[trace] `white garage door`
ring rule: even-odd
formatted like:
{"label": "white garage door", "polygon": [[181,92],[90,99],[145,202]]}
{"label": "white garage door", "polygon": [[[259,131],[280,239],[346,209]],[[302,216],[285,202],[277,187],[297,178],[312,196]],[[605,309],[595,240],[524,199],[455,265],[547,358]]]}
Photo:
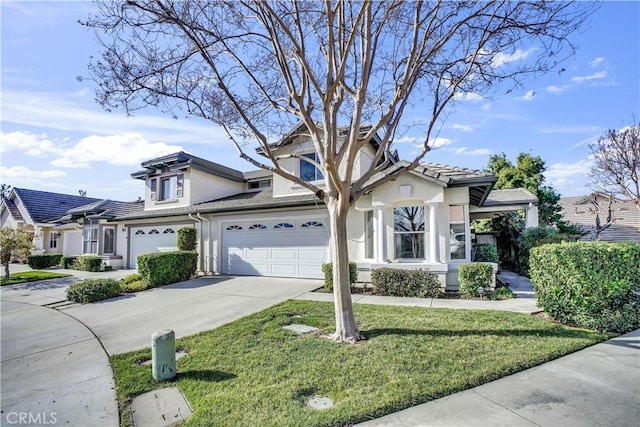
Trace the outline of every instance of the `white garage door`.
{"label": "white garage door", "polygon": [[143,254],[157,252],[166,249],[177,250],[177,230],[190,224],[181,224],[183,225],[160,226],[132,227],[131,232],[131,246],[130,261],[129,265],[133,268],[137,268],[137,257]]}
{"label": "white garage door", "polygon": [[222,270],[223,274],[246,275],[255,275],[281,277],[322,278],[321,264],[329,260],[329,233],[322,220],[277,220],[271,221],[230,222],[223,224],[222,251]]}

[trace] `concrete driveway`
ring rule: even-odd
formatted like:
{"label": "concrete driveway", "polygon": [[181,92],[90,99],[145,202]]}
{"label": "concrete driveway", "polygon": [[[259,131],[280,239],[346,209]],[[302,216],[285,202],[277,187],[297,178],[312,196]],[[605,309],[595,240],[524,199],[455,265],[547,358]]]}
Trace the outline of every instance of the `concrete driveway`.
{"label": "concrete driveway", "polygon": [[322,286],[321,280],[271,278],[265,277],[219,276],[217,277],[204,277],[91,304],[57,307],[60,311],[77,319],[93,331],[102,343],[109,355],[118,354],[151,346],[151,335],[156,331],[162,329],[173,329],[179,338],[217,327],[295,297]]}

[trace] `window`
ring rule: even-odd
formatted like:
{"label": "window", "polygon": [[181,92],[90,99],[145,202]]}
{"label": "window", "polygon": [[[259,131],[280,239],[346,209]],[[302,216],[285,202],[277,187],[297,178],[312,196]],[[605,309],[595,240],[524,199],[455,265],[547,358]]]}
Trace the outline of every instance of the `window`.
{"label": "window", "polygon": [[320,172],[315,165],[304,160],[305,157],[319,164],[319,160],[317,155],[314,151],[314,153],[304,154],[300,160],[300,177],[302,180],[307,182],[312,181],[322,180],[324,175]]}
{"label": "window", "polygon": [[137,230],[135,233],[135,235],[143,235],[146,233],[142,230]]}
{"label": "window", "polygon": [[248,188],[251,189],[255,189],[266,188],[270,187],[270,180],[268,179],[264,179],[266,180],[261,180],[249,182]]}
{"label": "window", "polygon": [[150,235],[153,234],[160,234],[158,230],[157,229],[154,229],[150,230],[148,234]]}
{"label": "window", "polygon": [[49,233],[49,248],[52,249],[56,249],[57,247],[57,243],[59,236],[59,234],[53,231]]}
{"label": "window", "polygon": [[98,254],[98,225],[86,225],[83,230],[83,254]]}
{"label": "window", "polygon": [[249,230],[260,230],[267,229],[267,226],[266,226],[262,224],[254,224],[249,227]]}
{"label": "window", "polygon": [[160,178],[160,191],[159,200],[169,200],[177,198],[177,176],[170,176],[172,177]]}
{"label": "window", "polygon": [[105,254],[115,254],[115,227],[105,227],[103,230],[102,253]]}
{"label": "window", "polygon": [[175,231],[173,229],[169,228],[168,228],[163,231],[163,234],[175,234]]}
{"label": "window", "polygon": [[466,259],[466,223],[465,219],[464,206],[461,205],[449,206],[450,239],[450,258],[453,260],[462,260]]}
{"label": "window", "polygon": [[424,206],[410,206],[406,207],[394,208],[394,231],[395,257],[399,259],[425,259],[425,233]]}
{"label": "window", "polygon": [[277,229],[290,229],[294,228],[293,224],[289,223],[278,223],[272,228]]}
{"label": "window", "polygon": [[364,223],[365,246],[365,259],[373,259],[374,257],[373,219],[373,211],[364,211],[364,217],[365,225]]}
{"label": "window", "polygon": [[321,228],[323,227],[322,223],[321,223],[317,221],[310,221],[305,223],[304,223],[300,226],[303,228]]}
{"label": "window", "polygon": [[231,231],[236,231],[244,229],[241,227],[243,226],[235,225],[231,225],[227,227],[226,226],[226,230]]}

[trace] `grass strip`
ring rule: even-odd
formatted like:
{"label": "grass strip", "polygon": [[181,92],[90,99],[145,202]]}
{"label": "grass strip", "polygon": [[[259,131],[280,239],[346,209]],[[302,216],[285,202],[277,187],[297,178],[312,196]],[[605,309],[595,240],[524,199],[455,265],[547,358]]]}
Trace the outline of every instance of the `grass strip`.
{"label": "grass strip", "polygon": [[0,286],[10,285],[29,282],[43,280],[58,278],[70,277],[72,275],[46,271],[34,270],[32,271],[22,272],[10,274],[10,280],[0,279]]}
{"label": "grass strip", "polygon": [[[175,385],[183,392],[195,412],[183,426],[248,426],[340,426],[365,421],[494,380],[576,351],[607,339],[612,336],[556,324],[534,316],[508,312],[360,305],[355,306],[356,318],[368,340],[352,345],[340,345],[320,336],[333,330],[333,304],[304,301],[288,301],[213,330],[178,340],[176,346],[189,354],[177,361],[178,375],[174,380],[158,384],[152,378],[151,367],[140,363],[151,358],[150,349],[115,356],[111,358],[116,378],[122,425],[130,425],[128,404],[134,396],[158,388]],[[306,397],[312,395],[329,396],[335,403],[335,407],[318,411],[306,406]],[[292,323],[300,323],[321,328],[318,334],[298,335],[281,327]]]}

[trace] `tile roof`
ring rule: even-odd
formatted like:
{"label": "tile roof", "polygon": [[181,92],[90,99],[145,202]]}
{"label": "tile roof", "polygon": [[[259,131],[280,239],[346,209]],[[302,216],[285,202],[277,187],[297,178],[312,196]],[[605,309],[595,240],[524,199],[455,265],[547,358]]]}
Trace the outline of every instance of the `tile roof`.
{"label": "tile roof", "polygon": [[6,207],[10,214],[13,219],[17,221],[24,221],[23,217],[13,200],[10,200],[6,198],[2,198],[2,202]]}
{"label": "tile roof", "polygon": [[105,199],[69,210],[67,214],[64,218],[65,220],[69,219],[70,220],[81,216],[85,216],[95,218],[101,218],[110,219],[118,216],[136,213],[142,211],[144,207],[143,203],[135,202],[122,202]]}
{"label": "tile roof", "polygon": [[171,216],[175,216],[199,213],[209,213],[272,208],[310,206],[314,205],[323,206],[323,202],[317,201],[315,195],[310,194],[282,197],[273,197],[271,189],[258,192],[253,192],[241,193],[227,197],[197,204],[190,206],[158,210],[134,212],[116,217],[115,220],[125,220]]}
{"label": "tile roof", "polygon": [[516,189],[508,189],[492,190],[487,197],[483,206],[491,206],[511,204],[520,204],[537,203],[539,198],[524,188],[518,188]]}
{"label": "tile roof", "polygon": [[199,170],[235,181],[240,182],[244,182],[244,177],[242,172],[214,162],[180,151],[178,152],[145,161],[140,165],[145,169],[131,174],[132,178],[137,179],[144,179],[150,174],[154,173],[156,168],[165,167],[173,171],[181,170],[185,168],[191,168]]}
{"label": "tile roof", "polygon": [[27,211],[31,219],[35,223],[42,223],[57,219],[65,215],[68,210],[90,203],[98,202],[100,199],[42,191],[18,188],[13,188],[13,192],[21,202]]}

